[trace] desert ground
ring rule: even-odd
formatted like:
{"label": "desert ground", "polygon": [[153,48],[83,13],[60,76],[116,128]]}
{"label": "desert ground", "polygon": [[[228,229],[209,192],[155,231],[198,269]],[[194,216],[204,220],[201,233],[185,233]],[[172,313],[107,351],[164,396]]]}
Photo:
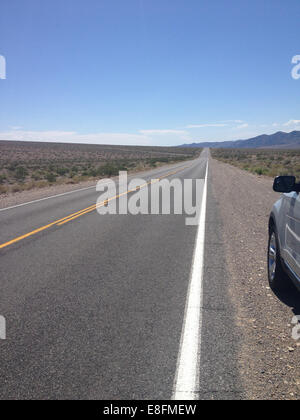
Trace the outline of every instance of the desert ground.
{"label": "desert ground", "polygon": [[7,141],[0,141],[0,196],[7,195],[13,193],[41,188],[48,188],[54,185],[78,184],[84,182],[93,181],[102,177],[116,176],[120,170],[139,171],[169,163],[174,163],[197,157],[200,153],[201,149],[169,147],[146,147],[124,146],[94,145],[75,144]]}

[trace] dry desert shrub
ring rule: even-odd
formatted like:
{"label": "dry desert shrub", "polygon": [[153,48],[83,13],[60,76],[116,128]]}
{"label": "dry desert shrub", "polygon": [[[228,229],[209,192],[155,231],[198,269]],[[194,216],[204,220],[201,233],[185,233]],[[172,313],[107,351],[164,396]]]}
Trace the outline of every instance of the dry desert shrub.
{"label": "dry desert shrub", "polygon": [[274,177],[280,175],[294,175],[300,181],[300,150],[265,149],[212,149],[211,151],[213,158],[259,175],[265,175],[270,177]]}

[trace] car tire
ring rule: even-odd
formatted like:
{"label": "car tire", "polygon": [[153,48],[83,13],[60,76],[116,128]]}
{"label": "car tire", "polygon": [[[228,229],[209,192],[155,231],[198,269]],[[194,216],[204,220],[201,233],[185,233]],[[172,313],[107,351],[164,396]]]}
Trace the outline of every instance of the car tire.
{"label": "car tire", "polygon": [[289,279],[282,266],[282,260],[281,260],[279,244],[276,228],[272,223],[269,230],[268,253],[268,278],[270,286],[273,291],[282,291],[288,289],[290,285]]}

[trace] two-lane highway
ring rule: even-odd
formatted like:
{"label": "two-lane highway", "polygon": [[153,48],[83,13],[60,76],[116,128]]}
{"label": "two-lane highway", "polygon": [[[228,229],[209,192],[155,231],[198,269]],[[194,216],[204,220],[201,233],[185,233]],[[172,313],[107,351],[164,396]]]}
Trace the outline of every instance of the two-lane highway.
{"label": "two-lane highway", "polygon": [[[93,188],[0,211],[0,314],[7,319],[7,340],[0,340],[0,398],[79,399],[166,399],[173,397],[181,355],[186,317],[192,271],[195,265],[194,257],[198,226],[185,226],[185,215],[108,215],[99,215],[93,207],[100,193]],[[209,265],[204,269],[202,313],[197,328],[202,327],[202,339],[200,334],[193,344],[196,348],[197,389],[193,389],[193,398],[212,398],[216,395],[237,395],[234,360],[228,362],[232,342],[227,340],[232,331],[229,305],[226,300],[221,245],[217,240],[218,232],[211,227],[218,222],[218,216],[211,200],[208,174],[207,218],[204,261]],[[205,179],[208,155],[205,150],[200,159],[150,171],[142,175],[147,183],[153,178]],[[226,311],[224,317],[220,311],[216,313],[217,321],[213,318],[214,305],[222,297],[221,307]],[[213,256],[217,257],[216,270],[212,271]],[[218,340],[212,333],[211,327],[218,334]],[[60,224],[61,219],[69,222]],[[215,285],[221,279],[223,283]]]}

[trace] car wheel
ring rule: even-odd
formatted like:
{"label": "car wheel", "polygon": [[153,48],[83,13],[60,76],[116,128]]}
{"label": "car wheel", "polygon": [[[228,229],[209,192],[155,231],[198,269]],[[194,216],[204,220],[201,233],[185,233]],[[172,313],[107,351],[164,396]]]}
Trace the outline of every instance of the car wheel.
{"label": "car wheel", "polygon": [[269,231],[268,254],[268,278],[270,286],[274,291],[279,291],[287,289],[289,285],[289,280],[286,274],[283,269],[280,255],[279,244],[276,229],[274,225],[272,225]]}

